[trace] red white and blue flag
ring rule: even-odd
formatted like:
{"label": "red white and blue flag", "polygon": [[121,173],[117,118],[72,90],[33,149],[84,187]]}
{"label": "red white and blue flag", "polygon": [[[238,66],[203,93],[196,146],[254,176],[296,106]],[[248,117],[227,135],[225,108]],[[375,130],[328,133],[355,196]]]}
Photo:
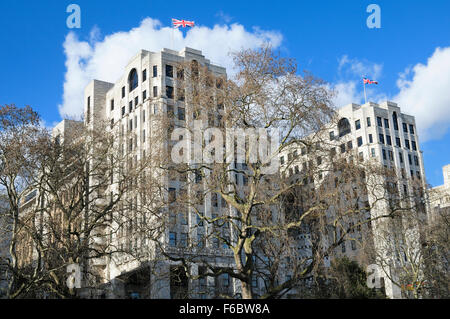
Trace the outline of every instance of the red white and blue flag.
{"label": "red white and blue flag", "polygon": [[378,85],[378,82],[377,81],[373,81],[369,79],[365,78],[363,78],[364,84],[374,84]]}
{"label": "red white and blue flag", "polygon": [[189,27],[193,27],[195,26],[195,22],[191,21],[182,20],[172,19],[172,23],[174,28],[184,27],[183,28]]}

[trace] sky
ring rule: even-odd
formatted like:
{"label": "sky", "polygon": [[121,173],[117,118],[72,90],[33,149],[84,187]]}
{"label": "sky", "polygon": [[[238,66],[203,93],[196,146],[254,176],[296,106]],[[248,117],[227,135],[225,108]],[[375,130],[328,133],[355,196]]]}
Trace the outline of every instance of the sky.
{"label": "sky", "polygon": [[[49,0],[33,1],[0,1],[0,105],[13,104],[20,106],[29,105],[39,112],[47,126],[52,126],[64,118],[77,118],[83,106],[82,95],[84,87],[93,78],[115,83],[129,59],[141,49],[158,51],[165,47],[179,50],[186,46],[201,50],[212,62],[227,67],[229,74],[233,74],[229,52],[247,48],[256,48],[267,41],[284,55],[295,58],[301,70],[306,70],[326,81],[330,87],[338,92],[334,102],[337,107],[350,103],[364,103],[362,77],[366,76],[379,82],[378,86],[368,86],[368,100],[375,102],[390,100],[398,103],[403,112],[415,116],[420,136],[420,146],[424,153],[425,169],[428,181],[433,187],[443,183],[441,167],[450,163],[450,18],[450,0],[421,1],[417,0],[383,0],[249,1],[163,1]],[[70,29],[66,22],[71,13],[65,11],[71,3],[79,5],[81,12],[81,28]],[[366,10],[370,4],[377,4],[381,10],[381,28],[369,28],[366,21],[370,15]],[[196,28],[175,31],[171,29],[171,18],[196,21]]]}

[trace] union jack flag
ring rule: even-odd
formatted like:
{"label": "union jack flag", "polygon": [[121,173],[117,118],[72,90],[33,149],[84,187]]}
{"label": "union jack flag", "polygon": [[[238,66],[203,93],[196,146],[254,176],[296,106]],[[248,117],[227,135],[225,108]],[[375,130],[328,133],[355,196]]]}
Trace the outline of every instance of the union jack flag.
{"label": "union jack flag", "polygon": [[373,81],[369,79],[365,78],[363,78],[364,84],[377,84],[378,86],[378,82],[377,81]]}
{"label": "union jack flag", "polygon": [[182,26],[184,28],[188,26],[190,27],[194,27],[195,25],[196,24],[192,21],[181,20],[173,19],[172,19],[172,23],[174,28],[178,28]]}

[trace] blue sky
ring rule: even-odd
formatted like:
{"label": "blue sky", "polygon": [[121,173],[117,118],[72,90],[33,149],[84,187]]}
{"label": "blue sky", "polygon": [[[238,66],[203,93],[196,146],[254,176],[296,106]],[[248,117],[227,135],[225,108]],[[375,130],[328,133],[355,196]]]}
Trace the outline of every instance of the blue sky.
{"label": "blue sky", "polygon": [[[406,103],[400,107],[415,117],[422,129],[425,142],[420,144],[424,153],[427,178],[432,185],[442,184],[441,167],[450,162],[450,118],[448,110],[450,106],[450,74],[448,57],[450,50],[450,2],[446,0],[434,0],[430,2],[409,0],[283,1],[107,1],[100,0],[32,1],[16,0],[12,1],[0,1],[0,37],[2,48],[0,52],[0,104],[30,105],[38,111],[49,126],[61,119],[61,114],[77,102],[78,91],[70,92],[69,86],[84,82],[91,74],[112,81],[116,74],[97,61],[106,58],[97,48],[114,44],[104,38],[124,31],[124,39],[132,39],[134,35],[130,30],[137,27],[139,35],[149,38],[143,49],[155,49],[164,42],[167,34],[159,31],[170,26],[170,18],[182,18],[196,21],[200,28],[182,41],[175,41],[180,45],[194,43],[201,46],[196,48],[212,53],[213,60],[227,65],[225,55],[216,50],[222,46],[220,35],[229,38],[228,47],[235,48],[269,38],[283,54],[296,58],[301,69],[305,69],[329,82],[331,86],[344,89],[338,102],[362,102],[361,73],[381,82],[379,86],[370,88],[369,99],[377,101],[387,98]],[[68,29],[66,7],[74,2],[81,7],[81,29]],[[381,7],[381,29],[368,29],[366,8],[373,2]],[[131,44],[129,50],[122,53],[124,60],[129,59],[127,55],[136,48]],[[207,44],[199,40],[202,35],[210,37]],[[72,55],[65,53],[64,49],[82,52]],[[145,18],[152,18],[148,24],[141,24]],[[406,85],[398,86],[398,80],[405,81]],[[223,26],[221,30],[213,30],[214,26]],[[125,40],[120,45],[129,46]]]}

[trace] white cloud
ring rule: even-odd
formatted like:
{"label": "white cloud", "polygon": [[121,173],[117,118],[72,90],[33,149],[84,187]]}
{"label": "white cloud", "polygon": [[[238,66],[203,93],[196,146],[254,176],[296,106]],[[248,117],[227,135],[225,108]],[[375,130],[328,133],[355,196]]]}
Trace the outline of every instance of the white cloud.
{"label": "white cloud", "polygon": [[[367,77],[373,80],[377,80],[381,77],[384,65],[368,61],[354,58],[349,58],[348,55],[343,55],[338,61],[338,80],[330,86],[337,93],[333,101],[335,106],[339,108],[351,103],[359,104],[364,103],[363,81],[363,77]],[[369,101],[378,101],[385,100],[385,97],[377,91],[375,87],[366,86],[366,93]]]}
{"label": "white cloud", "polygon": [[444,48],[437,48],[433,54],[428,60],[426,65],[420,63],[411,68],[407,68],[404,72],[400,74],[397,81],[397,85],[400,91],[398,95],[393,98],[393,101],[398,102],[401,108],[404,112],[415,116],[422,142],[423,141],[434,139],[439,139],[447,132],[450,125],[450,47]]}
{"label": "white cloud", "polygon": [[66,70],[64,87],[63,102],[59,107],[61,117],[79,118],[83,109],[83,94],[85,86],[93,79],[97,79],[114,83],[119,78],[130,59],[141,49],[157,52],[163,48],[171,48],[179,51],[186,46],[201,50],[205,56],[213,62],[227,68],[230,73],[233,59],[229,56],[229,51],[236,51],[242,49],[255,48],[268,41],[274,48],[279,47],[282,41],[282,35],[274,31],[264,31],[254,27],[250,32],[241,25],[236,23],[231,25],[216,25],[212,28],[200,26],[188,30],[185,36],[180,30],[174,30],[170,27],[163,27],[157,19],[145,18],[138,27],[125,32],[119,32],[106,36],[99,42],[100,31],[96,26],[91,33],[89,42],[79,40],[75,34],[71,32],[67,35],[64,44],[66,59]]}

